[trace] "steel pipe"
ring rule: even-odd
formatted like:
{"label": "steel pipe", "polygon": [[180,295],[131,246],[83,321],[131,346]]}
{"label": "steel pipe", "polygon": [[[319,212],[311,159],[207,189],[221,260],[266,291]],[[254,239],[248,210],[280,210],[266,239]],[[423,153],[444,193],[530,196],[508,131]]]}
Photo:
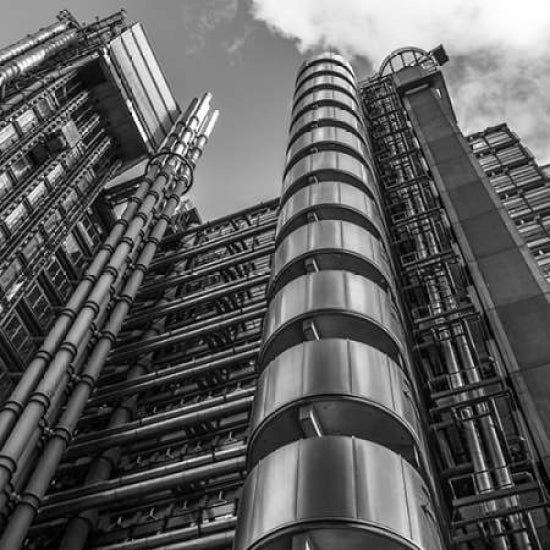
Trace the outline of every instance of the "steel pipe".
{"label": "steel pipe", "polygon": [[[152,186],[153,179],[159,172],[158,167],[153,166],[150,174],[144,178],[142,183],[134,195],[129,201],[122,215],[110,232],[107,238],[98,251],[66,305],[57,317],[35,357],[28,366],[16,387],[4,403],[0,412],[0,444],[4,444],[8,436],[25,405],[66,335],[77,314],[80,310],[110,258],[115,248],[120,242],[129,223],[135,216]],[[179,117],[177,122],[188,121],[196,109],[198,100],[194,99],[186,111]],[[165,141],[161,147],[167,143],[168,136]]]}
{"label": "steel pipe", "polygon": [[116,350],[109,358],[113,361],[120,361],[131,357],[138,353],[160,349],[170,344],[180,343],[203,335],[210,332],[255,319],[261,318],[266,310],[265,301],[261,299],[261,302],[253,306],[244,307],[230,313],[217,316],[214,320],[208,319],[204,322],[195,323],[192,329],[187,326],[177,329],[169,331],[157,337],[150,338],[146,341],[130,344],[123,346]]}
{"label": "steel pipe", "polygon": [[[125,231],[108,262],[94,284],[84,304],[71,325],[63,342],[34,392],[31,396],[11,434],[0,452],[0,489],[3,489],[17,467],[18,461],[27,439],[39,424],[42,416],[48,408],[52,393],[66,377],[67,367],[75,356],[77,344],[81,341],[97,314],[101,303],[108,298],[110,289],[129,253],[138,246],[150,224],[155,206],[160,203],[167,189],[167,185],[172,177],[169,173],[160,171],[163,160],[158,169],[153,165],[156,178],[154,184],[142,200],[139,209],[129,223],[124,224]],[[193,112],[188,124],[181,127],[176,126],[169,138],[169,153],[179,155],[185,153],[196,132],[205,118],[210,97],[207,95]],[[167,168],[174,156],[166,158]],[[175,164],[176,176],[181,165]],[[173,204],[172,196],[166,204]],[[81,388],[83,395],[87,391]],[[190,172],[190,168],[185,166],[186,170]]]}
{"label": "steel pipe", "polygon": [[244,448],[241,448],[238,456],[195,466],[191,464],[184,466],[185,462],[149,471],[150,476],[142,476],[134,482],[123,483],[118,480],[112,480],[107,488],[95,491],[82,495],[76,495],[55,503],[47,504],[41,507],[40,514],[44,519],[54,516],[66,516],[85,510],[93,508],[103,509],[122,503],[129,503],[133,499],[165,490],[173,490],[182,485],[226,474],[244,470],[245,464]]}
{"label": "steel pipe", "polygon": [[[233,529],[236,525],[236,517],[230,517],[202,523],[193,526],[170,530],[157,534],[127,541],[94,547],[94,550],[146,550],[163,548],[167,544],[181,544],[186,542],[195,543],[206,540],[211,534],[229,529]],[[234,532],[230,531],[231,538],[230,545],[234,536]],[[58,550],[72,550],[71,546]]]}
{"label": "steel pipe", "polygon": [[92,452],[98,452],[114,445],[124,445],[149,438],[156,438],[166,433],[194,425],[226,417],[249,409],[252,403],[252,390],[243,390],[245,397],[238,397],[233,400],[218,398],[216,402],[220,404],[205,408],[205,402],[172,410],[167,413],[161,413],[160,419],[155,415],[142,420],[129,423],[118,428],[103,430],[107,435],[98,431],[84,440],[77,438],[67,451],[66,457],[71,458]]}
{"label": "steel pipe", "polygon": [[118,488],[128,485],[134,485],[144,481],[149,481],[161,477],[187,471],[187,470],[238,457],[244,456],[246,451],[246,445],[240,444],[208,452],[209,453],[191,457],[164,465],[99,482],[92,483],[82,487],[52,494],[44,498],[40,511],[40,516],[50,516],[58,514],[52,508],[59,505],[65,506],[68,501],[91,495],[95,496],[109,490]]}
{"label": "steel pipe", "polygon": [[0,67],[0,87],[8,84],[12,82],[20,76],[26,74],[43,64],[46,60],[77,41],[78,37],[78,32],[75,28],[64,32],[14,58],[4,65]]}
{"label": "steel pipe", "polygon": [[35,33],[29,35],[20,40],[15,43],[0,50],[0,65],[4,64],[14,58],[43,43],[68,29],[68,23],[59,21],[41,29]]}
{"label": "steel pipe", "polygon": [[130,326],[136,323],[142,323],[150,319],[160,316],[170,315],[186,309],[192,307],[207,303],[234,293],[249,289],[252,287],[261,285],[269,280],[269,275],[257,275],[250,277],[245,277],[228,284],[225,283],[214,288],[186,295],[166,302],[161,305],[151,307],[145,306],[143,312],[140,310],[130,316],[127,323]]}
{"label": "steel pipe", "polygon": [[144,296],[156,291],[172,286],[184,284],[196,279],[219,271],[224,269],[269,256],[273,252],[275,247],[272,243],[267,243],[256,247],[252,247],[251,253],[247,251],[235,254],[221,260],[216,260],[172,276],[161,276],[158,281],[151,280],[144,284],[140,291],[140,295]]}
{"label": "steel pipe", "polygon": [[130,380],[98,389],[89,402],[89,405],[103,404],[113,400],[150,390],[156,387],[177,383],[187,379],[205,374],[223,368],[230,367],[240,362],[255,358],[259,350],[259,345],[254,343],[211,355],[205,358],[184,363],[163,369],[159,369]]}
{"label": "steel pipe", "polygon": [[153,270],[168,263],[172,263],[193,257],[233,243],[263,233],[276,228],[277,222],[273,221],[268,223],[230,233],[219,238],[210,240],[201,245],[195,246],[189,249],[185,249],[173,252],[168,252],[161,256],[156,257],[150,268]]}
{"label": "steel pipe", "polygon": [[195,233],[199,234],[203,231],[210,229],[225,222],[245,215],[249,212],[253,212],[259,208],[265,207],[267,209],[272,208],[278,204],[279,198],[260,203],[252,208],[248,207],[238,211],[192,227],[184,229],[168,236],[164,240],[165,243],[172,243],[181,239],[188,235]]}

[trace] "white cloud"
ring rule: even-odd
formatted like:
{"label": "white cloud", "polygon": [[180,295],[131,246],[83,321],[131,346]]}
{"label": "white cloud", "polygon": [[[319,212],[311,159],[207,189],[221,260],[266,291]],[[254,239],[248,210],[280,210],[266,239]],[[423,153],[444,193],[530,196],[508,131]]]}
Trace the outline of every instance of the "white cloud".
{"label": "white cloud", "polygon": [[237,14],[238,8],[238,0],[189,0],[182,3],[182,12],[186,43],[186,51],[189,55],[195,53],[202,49],[206,43],[207,35],[222,23],[233,20]]}
{"label": "white cloud", "polygon": [[326,47],[334,48],[351,57],[365,57],[376,67],[389,52],[401,46],[412,45],[428,50],[442,42],[452,59],[445,71],[459,120],[465,133],[506,120],[520,135],[542,161],[550,161],[550,141],[547,137],[550,128],[550,3],[546,0],[408,0],[252,0],[252,12],[255,18],[264,22],[275,32],[296,41],[297,47],[303,51]]}

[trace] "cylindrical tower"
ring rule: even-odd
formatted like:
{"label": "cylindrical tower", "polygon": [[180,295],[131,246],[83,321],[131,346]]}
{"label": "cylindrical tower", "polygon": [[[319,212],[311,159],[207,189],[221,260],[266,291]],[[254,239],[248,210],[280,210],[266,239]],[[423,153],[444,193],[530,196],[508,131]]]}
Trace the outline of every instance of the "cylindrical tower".
{"label": "cylindrical tower", "polygon": [[243,490],[235,546],[235,550],[320,550],[368,548],[440,550],[443,546],[429,483],[420,418],[388,253],[376,182],[352,68],[342,56],[326,52],[307,61],[298,72],[269,294],[269,301],[258,368],[260,373],[252,418],[248,452],[249,474]]}

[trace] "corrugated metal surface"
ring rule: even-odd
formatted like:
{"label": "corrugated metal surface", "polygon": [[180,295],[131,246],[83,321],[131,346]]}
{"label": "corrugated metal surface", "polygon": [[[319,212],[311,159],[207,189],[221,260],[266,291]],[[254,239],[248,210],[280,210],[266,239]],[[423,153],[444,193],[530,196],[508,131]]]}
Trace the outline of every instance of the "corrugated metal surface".
{"label": "corrugated metal surface", "polygon": [[123,89],[123,95],[131,101],[133,114],[137,118],[145,134],[144,138],[149,146],[153,149],[157,148],[169,131],[176,119],[179,112],[179,108],[164,76],[152,51],[141,24],[137,22],[109,43],[109,56]]}

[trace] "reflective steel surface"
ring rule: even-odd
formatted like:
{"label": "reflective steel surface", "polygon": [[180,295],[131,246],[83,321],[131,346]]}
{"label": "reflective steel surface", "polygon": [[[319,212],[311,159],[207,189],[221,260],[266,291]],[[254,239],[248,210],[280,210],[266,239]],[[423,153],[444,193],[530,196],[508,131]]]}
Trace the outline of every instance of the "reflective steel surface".
{"label": "reflective steel surface", "polygon": [[390,279],[388,258],[382,241],[363,227],[345,221],[326,220],[310,223],[298,228],[281,241],[273,257],[272,268],[271,291],[275,292],[291,280],[305,274],[311,269],[324,270],[344,270],[365,276],[384,288],[388,286]]}
{"label": "reflective steel surface", "polygon": [[351,435],[379,443],[399,453],[410,461],[414,460],[420,425],[416,405],[413,401],[410,383],[405,373],[390,357],[375,348],[356,341],[329,338],[303,343],[288,349],[279,355],[267,366],[259,378],[251,425],[252,431],[249,446],[249,467],[253,466],[262,458],[284,444],[306,437],[316,436],[314,431],[309,424],[313,421],[322,435]]}
{"label": "reflective steel surface", "polygon": [[360,226],[377,236],[382,234],[382,222],[378,206],[366,189],[362,190],[350,184],[338,181],[326,180],[303,187],[288,197],[280,208],[277,233],[277,238],[279,242],[294,229],[308,222],[310,218],[321,220],[326,219],[336,219],[350,222]]}
{"label": "reflective steel surface", "polygon": [[260,372],[253,408],[247,454],[249,474],[244,487],[237,522],[235,550],[327,550],[331,549],[436,550],[443,549],[429,482],[431,469],[427,461],[415,385],[409,378],[411,367],[396,297],[394,275],[386,250],[387,237],[379,203],[379,192],[351,66],[340,55],[328,53],[311,58],[299,71],[271,272],[261,348],[256,368]]}
{"label": "reflective steel surface", "polygon": [[[398,454],[378,444],[360,439],[342,436],[328,436],[297,441],[280,448],[269,455],[252,470],[244,486],[234,549],[239,550],[257,549],[268,550],[293,550],[300,534],[309,538],[310,547],[319,550],[363,550],[370,549],[397,550],[406,549],[439,550],[443,548],[428,490],[418,472]],[[307,548],[303,539],[298,548]]]}

